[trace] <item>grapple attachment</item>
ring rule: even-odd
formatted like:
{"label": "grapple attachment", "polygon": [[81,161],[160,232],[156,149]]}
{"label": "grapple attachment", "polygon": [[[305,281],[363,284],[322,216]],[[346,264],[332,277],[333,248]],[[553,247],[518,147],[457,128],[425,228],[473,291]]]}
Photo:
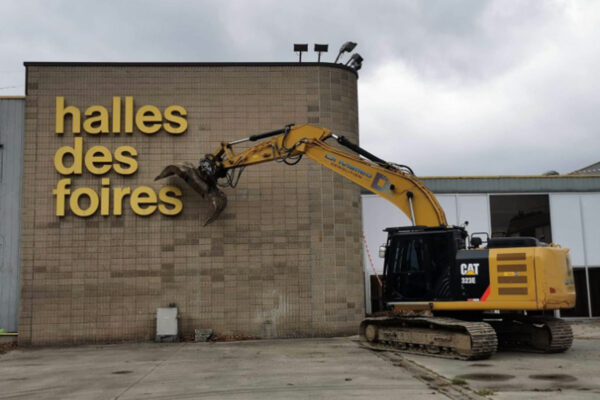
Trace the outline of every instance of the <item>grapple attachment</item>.
{"label": "grapple attachment", "polygon": [[217,182],[216,171],[213,164],[203,160],[198,168],[190,163],[186,163],[167,165],[154,181],[175,175],[181,178],[203,197],[208,196],[214,209],[213,213],[204,223],[204,227],[215,220],[225,208],[227,204],[227,196],[217,186]]}

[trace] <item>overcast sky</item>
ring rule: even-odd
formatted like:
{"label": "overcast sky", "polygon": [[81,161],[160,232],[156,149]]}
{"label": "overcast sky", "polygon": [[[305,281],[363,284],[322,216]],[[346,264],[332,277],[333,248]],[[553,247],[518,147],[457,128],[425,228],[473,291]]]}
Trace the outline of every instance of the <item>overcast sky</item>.
{"label": "overcast sky", "polygon": [[[194,62],[269,61],[296,61],[292,43],[330,43],[330,52],[323,56],[323,61],[333,61],[341,44],[348,39],[359,43],[355,50],[365,58],[359,81],[359,110],[361,145],[384,159],[412,166],[418,175],[460,175],[537,174],[552,170],[567,173],[600,160],[600,1],[520,1],[448,0],[333,2],[306,0],[294,2],[257,0],[249,1],[53,1],[3,0],[0,5],[0,95],[24,94],[24,61],[190,61]],[[316,60],[312,51],[303,59]]]}

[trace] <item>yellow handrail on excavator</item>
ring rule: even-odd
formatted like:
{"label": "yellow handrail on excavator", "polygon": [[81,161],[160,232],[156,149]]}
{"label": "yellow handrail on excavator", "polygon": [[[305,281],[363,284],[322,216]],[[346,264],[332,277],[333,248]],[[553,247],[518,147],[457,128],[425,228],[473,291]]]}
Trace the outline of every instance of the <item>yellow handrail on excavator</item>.
{"label": "yellow handrail on excavator", "polygon": [[[447,226],[444,212],[432,192],[419,181],[408,167],[386,162],[374,156],[342,136],[335,135],[328,129],[311,125],[293,126],[289,125],[282,129],[255,135],[246,138],[222,144],[215,152],[206,155],[197,167],[190,164],[169,165],[155,179],[160,179],[173,175],[180,176],[198,192],[211,198],[215,211],[205,224],[212,222],[224,209],[227,202],[225,194],[216,186],[219,178],[227,178],[229,185],[235,186],[244,167],[276,160],[281,160],[289,164],[295,164],[301,157],[305,156],[343,176],[370,191],[390,201],[412,220],[413,225],[432,226]],[[246,141],[260,141],[239,154],[234,153],[233,146]],[[326,144],[327,139],[333,139],[357,154]]]}

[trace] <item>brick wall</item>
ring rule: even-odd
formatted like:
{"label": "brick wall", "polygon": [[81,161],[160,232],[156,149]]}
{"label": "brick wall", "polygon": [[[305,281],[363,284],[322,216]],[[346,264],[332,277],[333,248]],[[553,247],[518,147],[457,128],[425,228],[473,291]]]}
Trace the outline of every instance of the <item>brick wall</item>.
{"label": "brick wall", "polygon": [[[192,335],[194,328],[213,328],[217,333],[264,337],[282,337],[350,334],[356,332],[364,311],[364,287],[362,270],[360,188],[307,159],[293,167],[274,162],[245,169],[237,189],[225,189],[229,199],[228,207],[217,221],[204,228],[201,223],[210,213],[210,205],[178,179],[154,183],[153,178],[169,163],[180,161],[196,162],[205,153],[212,152],[221,141],[241,138],[253,133],[277,129],[289,123],[310,123],[326,127],[357,141],[357,97],[356,76],[350,71],[327,65],[168,66],[36,65],[27,66],[26,126],[22,221],[22,257],[19,335],[20,344],[41,344],[143,340],[154,337],[156,308],[176,303],[180,311],[180,329],[184,335]],[[69,121],[64,136],[54,134],[56,96],[64,96],[67,104],[77,106],[82,112],[91,105],[101,105],[110,110],[113,96],[133,96],[136,108],[147,103],[162,109],[175,103],[187,109],[188,130],[177,137],[162,130],[150,136],[135,130],[133,134],[82,134],[85,150],[100,144],[112,150],[126,144],[138,150],[139,171],[128,177],[111,171],[101,177],[85,172],[72,178],[72,189],[87,186],[100,192],[101,178],[110,178],[111,187],[147,185],[158,190],[169,183],[182,188],[184,209],[180,215],[171,218],[157,212],[147,217],[136,216],[125,201],[122,215],[79,217],[67,213],[65,217],[56,217],[53,191],[61,177],[54,167],[53,158],[58,147],[74,144]]]}

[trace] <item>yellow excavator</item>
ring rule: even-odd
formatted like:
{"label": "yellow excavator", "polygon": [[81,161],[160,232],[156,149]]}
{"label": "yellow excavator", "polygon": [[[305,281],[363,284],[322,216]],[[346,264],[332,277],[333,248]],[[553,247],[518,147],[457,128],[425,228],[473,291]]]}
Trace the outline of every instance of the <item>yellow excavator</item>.
{"label": "yellow excavator", "polygon": [[[222,144],[212,153],[205,156],[197,166],[190,164],[168,165],[155,179],[160,179],[175,175],[183,179],[199,193],[210,198],[215,211],[205,225],[215,220],[228,203],[225,194],[219,189],[220,185],[235,187],[244,167],[277,160],[293,165],[305,156],[393,203],[411,219],[412,226],[387,228],[388,238],[382,249],[384,260],[384,300],[388,311],[362,320],[359,330],[362,345],[373,349],[392,350],[468,360],[488,358],[499,349],[544,352],[561,352],[570,348],[573,338],[569,323],[553,316],[553,310],[573,308],[575,304],[575,286],[568,250],[527,237],[487,238],[484,247],[481,236],[469,237],[464,227],[448,226],[444,212],[433,193],[419,181],[409,167],[384,161],[345,138],[324,128],[310,125],[289,125],[281,129]],[[232,147],[243,142],[259,142],[236,155]],[[328,145],[328,140],[337,142],[340,146]]]}

